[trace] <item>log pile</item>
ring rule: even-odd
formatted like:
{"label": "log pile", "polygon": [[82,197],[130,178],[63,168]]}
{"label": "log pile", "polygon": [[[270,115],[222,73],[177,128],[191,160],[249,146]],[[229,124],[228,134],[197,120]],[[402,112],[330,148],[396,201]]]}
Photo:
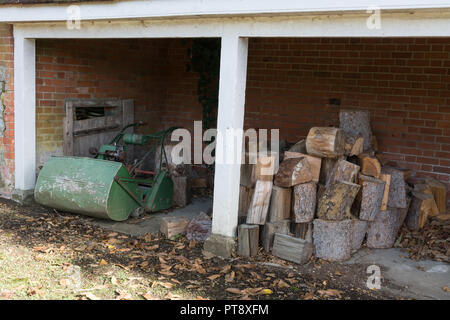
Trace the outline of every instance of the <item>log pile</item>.
{"label": "log pile", "polygon": [[[261,245],[263,249],[282,259],[302,264],[308,262],[313,253],[318,258],[333,261],[341,261],[347,259],[365,244],[370,248],[391,248],[394,244],[403,224],[412,230],[418,230],[424,227],[430,217],[441,217],[446,211],[446,186],[434,179],[428,178],[413,185],[407,182],[411,175],[410,171],[391,167],[380,161],[376,139],[371,133],[369,111],[343,110],[339,114],[340,127],[312,127],[306,138],[296,143],[278,158],[284,159],[279,164],[263,159],[270,169],[262,176],[258,170],[259,157],[256,165],[243,165],[241,172],[241,189],[239,215],[246,216],[245,225],[240,226],[239,247],[243,255],[254,255],[255,246]],[[254,234],[259,227],[259,238]]]}

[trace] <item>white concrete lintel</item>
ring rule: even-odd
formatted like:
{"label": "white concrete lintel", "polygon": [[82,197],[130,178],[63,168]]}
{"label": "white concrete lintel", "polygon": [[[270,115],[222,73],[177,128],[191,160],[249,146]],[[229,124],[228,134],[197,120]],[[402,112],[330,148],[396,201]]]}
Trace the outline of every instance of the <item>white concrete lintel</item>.
{"label": "white concrete lintel", "polygon": [[25,38],[51,38],[55,39],[62,38],[158,38],[201,37],[220,37],[232,34],[243,37],[371,37],[450,36],[450,12],[445,10],[440,12],[424,12],[408,14],[402,13],[381,13],[380,28],[368,28],[368,20],[371,14],[342,14],[315,16],[251,17],[187,19],[175,19],[114,21],[110,22],[100,21],[81,22],[81,29],[68,29],[65,23],[21,23],[13,26],[21,32]]}

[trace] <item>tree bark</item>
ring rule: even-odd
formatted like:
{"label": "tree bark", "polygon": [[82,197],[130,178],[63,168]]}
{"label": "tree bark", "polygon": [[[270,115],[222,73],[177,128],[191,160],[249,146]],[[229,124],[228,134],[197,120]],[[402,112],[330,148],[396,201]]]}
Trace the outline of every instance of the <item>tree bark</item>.
{"label": "tree bark", "polygon": [[351,255],[353,222],[349,219],[340,221],[331,221],[319,219],[314,219],[314,230],[313,234],[315,250],[315,256],[322,259],[334,261],[340,261],[349,259]]}
{"label": "tree bark", "polygon": [[342,110],[339,112],[340,128],[347,134],[353,136],[362,136],[364,140],[364,151],[371,148],[372,137],[372,133],[370,125],[370,114],[368,110]]}
{"label": "tree bark", "polygon": [[316,198],[317,184],[314,182],[308,182],[310,183],[300,184],[295,186],[293,193],[294,194],[293,209],[295,220],[294,218],[295,223],[303,223],[312,221],[314,218],[316,206]]}
{"label": "tree bark", "polygon": [[367,221],[374,221],[376,216],[380,209],[383,197],[385,185],[384,181],[367,176],[361,175],[359,177],[359,182],[361,186],[361,205],[359,213],[359,219]]}
{"label": "tree bark", "polygon": [[398,219],[398,208],[389,208],[385,211],[379,211],[374,221],[370,222],[367,234],[367,247],[372,248],[391,248],[395,241],[397,233],[396,231],[397,229],[396,227]]}

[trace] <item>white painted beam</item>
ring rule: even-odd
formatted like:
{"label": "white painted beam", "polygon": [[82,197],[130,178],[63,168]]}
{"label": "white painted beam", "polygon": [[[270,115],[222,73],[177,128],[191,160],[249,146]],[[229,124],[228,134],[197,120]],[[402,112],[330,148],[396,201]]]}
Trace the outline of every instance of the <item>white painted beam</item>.
{"label": "white painted beam", "polygon": [[[213,213],[212,230],[213,234],[229,237],[235,237],[237,228],[239,199],[242,139],[235,139],[234,144],[225,138],[228,131],[243,130],[246,81],[248,46],[248,39],[239,37],[232,35],[222,37],[220,65],[219,99],[217,127],[218,135],[222,134],[226,140],[218,138],[216,146],[216,159],[214,183]],[[230,153],[235,155],[235,161],[228,163],[219,159],[225,160]]]}
{"label": "white painted beam", "polygon": [[14,34],[14,118],[15,140],[15,189],[18,191],[28,191],[33,189],[35,185],[36,171],[36,139],[35,102],[36,98],[35,89],[35,39],[26,39],[16,32]]}
{"label": "white painted beam", "polygon": [[[396,10],[437,9],[450,8],[449,1],[437,0],[348,0],[344,1],[326,0],[305,1],[293,0],[224,0],[130,0],[128,1],[82,3],[75,3],[81,10],[80,15],[81,20],[105,20],[178,17],[196,17],[258,15],[271,15],[309,13],[356,12],[364,12],[369,8],[376,6],[382,10]],[[20,6],[0,6],[0,22],[62,21],[68,18],[67,8],[74,3],[64,4],[47,4]]]}
{"label": "white painted beam", "polygon": [[398,13],[381,14],[381,29],[369,29],[367,24],[370,14],[352,14],[312,16],[257,17],[192,19],[149,20],[143,21],[83,22],[80,29],[68,30],[65,23],[14,24],[15,28],[29,38],[147,38],[188,37],[221,37],[227,34],[233,34],[243,37],[396,37],[405,37],[450,36],[450,12],[443,11],[441,12],[417,12],[412,14]]}

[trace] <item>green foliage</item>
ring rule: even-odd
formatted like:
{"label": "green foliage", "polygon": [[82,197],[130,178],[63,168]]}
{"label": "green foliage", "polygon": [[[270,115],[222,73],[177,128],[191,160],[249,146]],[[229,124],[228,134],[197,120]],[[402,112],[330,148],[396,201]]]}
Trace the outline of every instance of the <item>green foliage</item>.
{"label": "green foliage", "polygon": [[201,38],[192,40],[192,47],[187,51],[190,58],[190,62],[187,66],[188,71],[192,70],[199,73],[200,77],[198,81],[197,92],[200,105],[201,103],[203,114],[203,129],[215,127],[217,122],[218,96],[220,61],[220,39],[214,38]]}

